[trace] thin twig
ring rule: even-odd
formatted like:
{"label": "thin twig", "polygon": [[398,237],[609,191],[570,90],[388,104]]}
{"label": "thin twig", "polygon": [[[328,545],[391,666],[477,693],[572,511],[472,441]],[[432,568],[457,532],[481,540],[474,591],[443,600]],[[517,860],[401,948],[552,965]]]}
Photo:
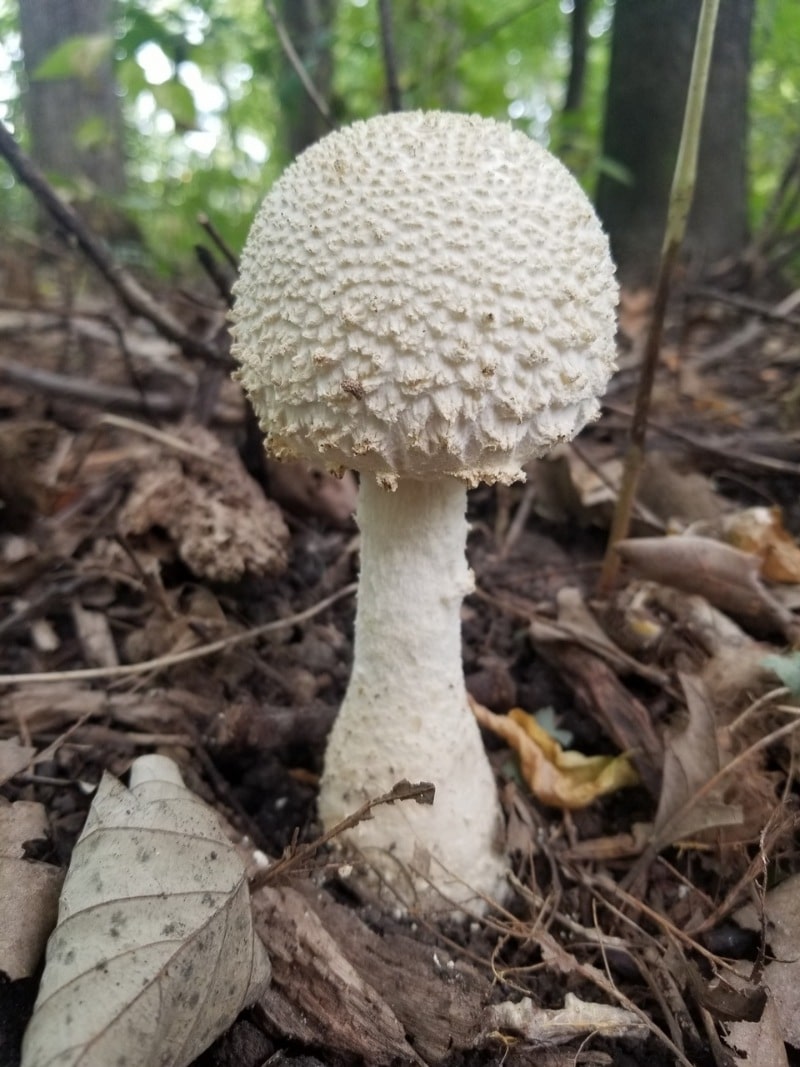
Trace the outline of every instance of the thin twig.
{"label": "thin twig", "polygon": [[[180,418],[190,409],[191,399],[187,390],[183,395],[164,392],[147,392],[140,394],[132,388],[109,385],[40,369],[0,358],[0,383],[58,399],[133,414],[144,414],[149,417]],[[241,415],[223,406],[213,414],[214,422],[229,423],[239,423],[243,420]]]}
{"label": "thin twig", "polygon": [[185,355],[212,363],[226,363],[230,360],[214,347],[192,335],[179,320],[157,302],[113,257],[106,245],[95,236],[73,209],[60,198],[41,172],[19,147],[4,123],[0,121],[0,152],[21,182],[27,186],[39,202],[62,229],[72,236],[80,249],[107,281],[130,311],[150,321],[162,336],[178,344]]}
{"label": "thin twig", "polygon": [[238,258],[228,243],[208,216],[201,212],[197,217],[198,224],[207,234],[235,272],[238,273],[239,267]]}
{"label": "thin twig", "polygon": [[722,303],[753,314],[762,319],[778,322],[794,327],[800,327],[800,316],[794,315],[790,311],[782,310],[783,303],[776,306],[770,305],[742,294],[729,292],[707,286],[697,285],[688,290],[687,296],[691,298],[698,298]]}
{"label": "thin twig", "polygon": [[201,448],[190,443],[177,436],[158,429],[145,423],[121,416],[105,413],[98,419],[97,426],[108,426],[145,437],[161,445],[169,450],[210,465],[220,467],[224,466],[225,460],[219,456],[208,453],[207,449]]}
{"label": "thin twig", "polygon": [[435,788],[433,784],[428,782],[412,783],[402,780],[386,793],[366,801],[355,811],[344,818],[313,841],[302,845],[290,845],[279,860],[265,869],[258,871],[250,878],[249,885],[252,892],[268,884],[280,875],[284,875],[314,857],[317,851],[331,840],[369,818],[376,807],[401,801],[412,800],[420,804],[430,805],[434,803]]}
{"label": "thin twig", "polygon": [[194,249],[197,260],[212,282],[228,308],[233,306],[233,297],[231,289],[231,280],[226,272],[220,265],[210,250],[203,245],[195,244]]}
{"label": "thin twig", "polygon": [[351,583],[308,609],[262,625],[241,633],[180,652],[167,654],[140,662],[105,668],[91,668],[63,671],[0,675],[0,686],[108,679],[135,676],[161,670],[228,650],[241,644],[256,640],[263,635],[308,621],[342,599],[355,593],[358,584]]}
{"label": "thin twig", "polygon": [[285,25],[278,12],[272,0],[264,0],[264,8],[276,32],[283,51],[298,77],[309,98],[329,129],[334,129],[335,125],[328,106],[314,85],[305,67],[292,42]]}
{"label": "thin twig", "polygon": [[[707,455],[727,462],[736,467],[751,467],[757,470],[764,470],[796,477],[800,476],[800,464],[757,453],[746,453],[735,443],[728,448],[719,443],[715,444],[695,437],[688,433],[651,420],[648,429],[658,435],[679,441],[689,447]],[[604,410],[627,417],[631,414],[630,409],[619,405],[603,403]]]}

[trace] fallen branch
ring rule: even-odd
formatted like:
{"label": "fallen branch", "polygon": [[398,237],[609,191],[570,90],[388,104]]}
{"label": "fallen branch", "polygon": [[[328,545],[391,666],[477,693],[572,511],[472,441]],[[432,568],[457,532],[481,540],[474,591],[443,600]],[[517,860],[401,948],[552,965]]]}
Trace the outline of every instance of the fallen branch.
{"label": "fallen branch", "polygon": [[94,235],[79,216],[55,191],[38,168],[22,151],[4,123],[0,122],[0,152],[21,182],[28,187],[36,199],[62,229],[73,237],[79,248],[102,275],[131,312],[151,322],[162,336],[178,344],[186,356],[217,364],[228,364],[229,360],[215,347],[193,336],[180,321],[158,303],[113,257],[106,245]]}
{"label": "fallen branch", "polygon": [[198,215],[197,221],[201,228],[206,232],[217,248],[222,254],[229,264],[234,272],[238,274],[239,266],[237,256],[209,217],[203,213]]}
{"label": "fallen branch", "polygon": [[109,385],[44,370],[0,358],[0,383],[64,400],[131,413],[145,413],[152,416],[182,416],[191,405],[188,390],[184,398],[166,393],[141,392],[134,388]]}
{"label": "fallen branch", "polygon": [[134,676],[162,670],[173,666],[228,650],[241,644],[255,640],[264,635],[288,627],[292,627],[313,618],[340,600],[355,593],[358,584],[351,583],[308,609],[270,622],[241,633],[183,651],[164,655],[140,662],[110,667],[87,668],[74,670],[0,675],[0,686],[108,679]]}

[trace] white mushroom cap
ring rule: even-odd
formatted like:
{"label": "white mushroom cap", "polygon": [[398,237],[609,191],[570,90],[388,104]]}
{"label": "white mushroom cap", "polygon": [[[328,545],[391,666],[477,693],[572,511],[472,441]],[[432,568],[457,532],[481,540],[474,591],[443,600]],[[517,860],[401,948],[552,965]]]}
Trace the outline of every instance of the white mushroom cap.
{"label": "white mushroom cap", "polygon": [[241,364],[239,374],[275,456],[321,460],[331,469],[354,467],[393,487],[397,478],[457,477],[469,485],[520,480],[524,463],[576,434],[598,411],[598,401],[615,366],[614,320],[617,291],[606,238],[581,187],[552,155],[521,133],[495,121],[459,114],[412,112],[377,117],[331,134],[303,153],[272,188],[257,215],[244,250],[234,312],[234,355]]}

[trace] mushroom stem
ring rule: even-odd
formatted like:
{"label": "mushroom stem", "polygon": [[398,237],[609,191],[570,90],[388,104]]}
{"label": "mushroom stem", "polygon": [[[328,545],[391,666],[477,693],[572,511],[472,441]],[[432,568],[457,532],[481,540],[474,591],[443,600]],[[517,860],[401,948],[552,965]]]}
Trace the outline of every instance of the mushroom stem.
{"label": "mushroom stem", "polygon": [[396,491],[383,490],[373,478],[363,477],[357,513],[362,539],[353,671],[347,693],[329,739],[320,797],[320,812],[325,825],[332,825],[367,799],[388,790],[400,779],[433,781],[437,790],[433,807],[403,803],[384,808],[349,833],[348,840],[362,852],[407,905],[438,890],[462,904],[476,891],[489,895],[498,894],[505,870],[496,847],[500,821],[496,787],[476,722],[468,706],[462,668],[460,611],[463,597],[474,587],[464,552],[466,537],[466,489],[460,480],[445,478],[432,483],[400,479]]}
{"label": "mushroom stem", "polygon": [[474,587],[466,559],[466,487],[454,478],[435,482],[400,480],[395,491],[387,491],[369,477],[363,478],[359,493],[358,520],[361,531],[361,563],[351,692],[354,697],[379,702],[386,710],[388,701],[395,701],[411,715],[420,715],[420,730],[424,728],[424,716],[420,714],[420,697],[430,703],[432,709],[458,700],[460,709],[464,692],[460,616],[462,600]]}

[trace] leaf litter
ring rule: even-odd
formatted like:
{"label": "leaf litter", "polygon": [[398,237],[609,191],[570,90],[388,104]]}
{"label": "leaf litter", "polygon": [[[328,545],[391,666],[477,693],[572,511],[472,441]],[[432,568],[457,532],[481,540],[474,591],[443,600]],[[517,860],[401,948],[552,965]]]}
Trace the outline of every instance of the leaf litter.
{"label": "leaf litter", "polygon": [[[38,964],[53,918],[53,900],[105,771],[121,777],[142,752],[172,755],[195,791],[231,825],[250,877],[271,869],[275,879],[253,891],[254,923],[272,955],[273,980],[257,1003],[202,1058],[203,1065],[255,1064],[300,1048],[317,1063],[526,1063],[532,1055],[559,1067],[587,1054],[602,1062],[781,1064],[781,1042],[794,1039],[800,1009],[793,999],[795,945],[779,941],[778,889],[795,894],[797,669],[790,648],[797,638],[799,510],[792,439],[775,433],[783,393],[791,384],[770,326],[729,365],[690,351],[664,369],[653,425],[656,438],[638,514],[625,585],[605,604],[592,599],[599,540],[616,496],[626,386],[610,396],[603,429],[528,472],[534,487],[472,493],[470,553],[479,588],[464,609],[465,674],[492,716],[529,737],[527,714],[549,705],[574,740],[565,751],[539,736],[551,766],[617,767],[629,756],[643,785],[607,791],[592,783],[587,807],[542,803],[518,777],[505,741],[487,735],[509,817],[512,898],[472,925],[401,922],[357,897],[341,857],[315,846],[314,795],[326,733],[349,671],[352,601],[344,591],[356,574],[353,484],[303,470],[287,472],[232,447],[247,437],[242,397],[224,380],[212,400],[213,428],[185,414],[200,371],[132,320],[123,326],[128,360],[120,359],[118,336],[78,309],[56,309],[57,329],[70,316],[103,355],[93,382],[58,357],[55,333],[31,345],[33,362],[60,379],[0,384],[4,408],[0,528],[0,764],[4,769],[0,871],[19,894],[0,897],[0,967],[13,982],[0,986],[0,1005]],[[709,946],[734,921],[765,937],[763,974],[753,957],[734,963]],[[759,1019],[730,1018],[730,996],[709,995],[717,986],[767,996]],[[13,363],[15,335],[48,309],[37,308],[14,320],[0,345]],[[770,888],[755,921],[740,910],[767,872]],[[629,328],[648,314],[646,293],[625,301]],[[763,394],[765,364],[772,363],[768,403],[748,407],[740,398]],[[121,397],[131,418],[96,416],[105,405]],[[26,899],[33,926],[16,929],[17,899]],[[22,946],[2,941],[10,928]]]}
{"label": "leaf litter", "polygon": [[214,812],[185,789],[175,763],[162,756],[142,756],[132,765],[130,789],[108,775],[101,780],[73,854],[60,896],[58,919],[48,944],[39,992],[22,1047],[22,1067],[45,1067],[49,1064],[105,1065],[116,1060],[120,1049],[136,1050],[136,1063],[185,1067],[231,1024],[242,1009],[254,1001],[269,981],[269,961],[263,944],[254,932],[244,865]]}

